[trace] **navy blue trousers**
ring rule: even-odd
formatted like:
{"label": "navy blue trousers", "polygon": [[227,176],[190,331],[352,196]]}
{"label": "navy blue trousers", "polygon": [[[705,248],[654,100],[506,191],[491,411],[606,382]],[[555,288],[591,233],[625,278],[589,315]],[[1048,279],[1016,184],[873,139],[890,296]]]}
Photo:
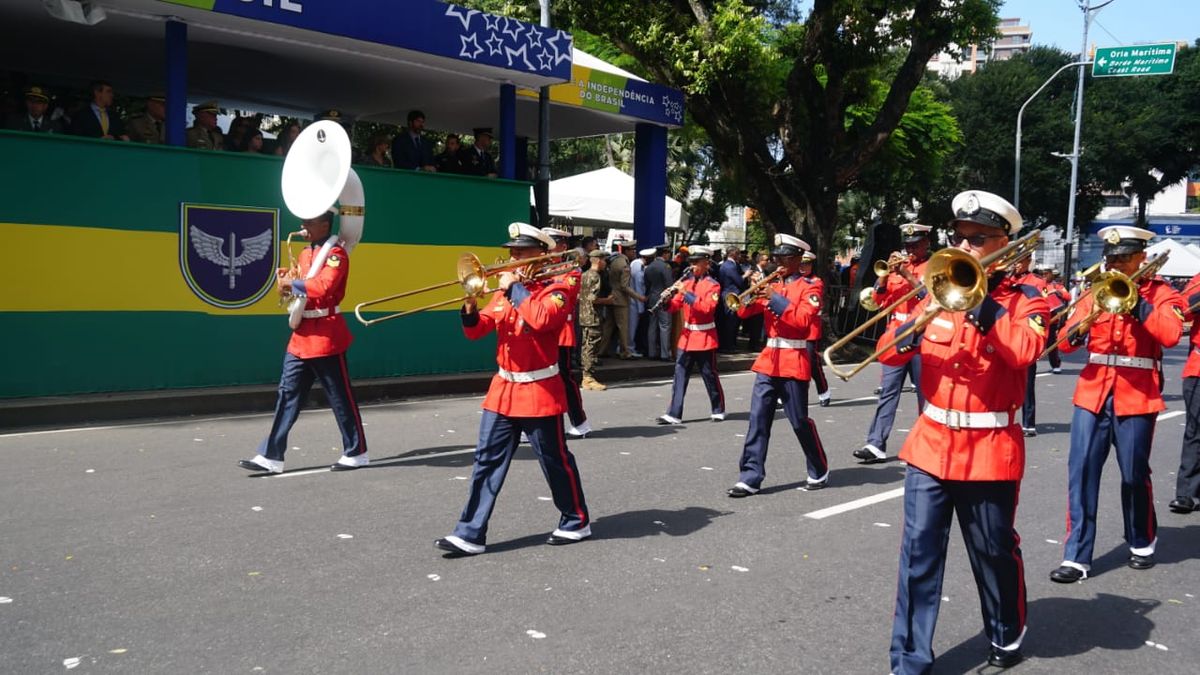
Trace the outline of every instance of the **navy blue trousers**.
{"label": "navy blue trousers", "polygon": [[1157,414],[1118,416],[1114,414],[1113,399],[1110,394],[1098,415],[1076,406],[1071,426],[1071,443],[1068,461],[1068,533],[1064,548],[1064,559],[1089,567],[1093,558],[1101,475],[1111,447],[1115,445],[1117,462],[1121,475],[1121,495],[1125,539],[1129,546],[1145,555],[1152,553],[1157,529],[1149,460]]}
{"label": "navy blue trousers", "polygon": [[808,381],[756,374],[751,396],[748,431],[740,464],[739,481],[753,488],[759,488],[765,477],[765,464],[777,403],[781,401],[786,415],[806,457],[808,478],[817,481],[824,479],[828,472],[827,458],[814,423],[808,415]]}
{"label": "navy blue trousers", "polygon": [[[1058,349],[1053,349],[1047,355],[1049,363],[1052,368],[1061,368],[1061,357]],[[1048,328],[1047,344],[1057,344],[1058,340],[1058,328],[1057,324],[1053,324]]]}
{"label": "navy blue trousers", "polygon": [[344,353],[331,356],[303,359],[286,352],[284,359],[273,423],[269,434],[259,447],[258,454],[272,460],[283,461],[288,445],[288,434],[296,421],[304,402],[316,379],[319,379],[336,418],[342,437],[345,456],[357,456],[367,451],[360,413],[354,397]]}
{"label": "navy blue trousers", "polygon": [[585,422],[587,417],[583,409],[581,394],[579,383],[575,381],[571,368],[572,353],[573,347],[560,346],[558,363],[559,369],[559,374],[563,381],[565,387],[568,416],[573,426],[577,427]]}
{"label": "navy blue trousers", "polygon": [[698,368],[709,397],[713,414],[722,414],[725,410],[723,393],[717,371],[716,350],[698,351],[688,351],[680,350],[675,365],[671,402],[667,414],[677,419],[682,419],[683,404],[691,371]]}
{"label": "navy blue trousers", "polygon": [[488,523],[523,431],[527,435],[549,486],[553,502],[561,513],[557,528],[570,531],[579,530],[589,525],[590,520],[575,459],[566,446],[561,415],[531,418],[508,417],[485,409],[482,415],[478,445],[476,449],[468,499],[453,534],[469,542],[481,545],[486,543]]}
{"label": "navy blue trousers", "polygon": [[1200,378],[1194,377],[1183,378],[1182,390],[1186,414],[1186,420],[1181,455],[1180,468],[1177,474],[1176,496],[1200,499]]}
{"label": "navy blue trousers", "polygon": [[828,381],[823,370],[824,363],[819,348],[819,340],[810,340],[807,341],[807,347],[810,363],[811,377],[811,381],[815,384],[818,395],[824,395],[829,389]]}
{"label": "navy blue trousers", "polygon": [[865,444],[873,446],[883,452],[887,452],[887,441],[893,426],[906,375],[916,388],[916,393],[918,404],[918,415],[924,406],[924,400],[920,388],[920,357],[916,356],[902,366],[882,365],[881,389],[875,414],[868,432]]}
{"label": "navy blue trousers", "polygon": [[1022,408],[1022,427],[1026,429],[1032,429],[1036,428],[1036,399],[1035,388],[1037,369],[1036,361],[1027,368],[1027,386],[1024,400]]}
{"label": "navy blue trousers", "polygon": [[952,516],[956,513],[980,598],[985,633],[994,645],[1007,648],[1018,646],[1025,627],[1026,611],[1026,591],[1020,538],[1014,527],[1019,491],[1019,481],[943,481],[915,467],[908,466],[905,479],[904,520],[900,552],[897,598],[890,654],[891,672],[897,675],[930,672],[934,661],[932,642],[942,598],[943,577]]}

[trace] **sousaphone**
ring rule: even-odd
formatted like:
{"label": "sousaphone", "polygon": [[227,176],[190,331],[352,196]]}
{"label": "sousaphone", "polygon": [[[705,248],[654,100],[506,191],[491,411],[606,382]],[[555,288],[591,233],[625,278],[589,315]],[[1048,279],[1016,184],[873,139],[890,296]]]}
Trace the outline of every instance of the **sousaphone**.
{"label": "sousaphone", "polygon": [[[309,277],[320,270],[330,249],[337,241],[349,254],[362,238],[365,216],[365,197],[361,181],[351,166],[352,153],[350,140],[344,128],[336,122],[325,120],[309,125],[297,138],[286,157],[281,178],[282,195],[289,211],[301,220],[314,218],[332,209],[338,214],[337,238],[331,238],[312,260]],[[306,302],[303,297],[292,297],[288,302],[289,324],[294,330],[300,323]],[[289,245],[288,253],[291,264],[290,277],[298,279],[298,270]],[[304,234],[303,230],[289,234],[288,243],[295,234]]]}

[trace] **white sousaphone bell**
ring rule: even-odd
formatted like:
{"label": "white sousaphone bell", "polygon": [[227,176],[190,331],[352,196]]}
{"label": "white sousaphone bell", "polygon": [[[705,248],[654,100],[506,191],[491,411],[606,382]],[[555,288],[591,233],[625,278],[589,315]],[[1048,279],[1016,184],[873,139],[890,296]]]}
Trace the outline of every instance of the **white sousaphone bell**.
{"label": "white sousaphone bell", "polygon": [[[314,218],[336,207],[339,218],[337,237],[331,237],[313,259],[309,273],[310,277],[319,272],[330,249],[337,241],[349,254],[362,238],[365,215],[365,198],[361,181],[351,166],[352,153],[350,140],[344,128],[334,121],[326,120],[309,125],[295,140],[285,160],[282,173],[281,185],[284,202],[291,213],[302,220]],[[289,325],[294,329],[299,326],[306,302],[306,298],[295,296],[288,301]],[[288,251],[293,278],[297,276],[297,266],[289,245]],[[288,244],[292,236],[301,232],[289,233]]]}

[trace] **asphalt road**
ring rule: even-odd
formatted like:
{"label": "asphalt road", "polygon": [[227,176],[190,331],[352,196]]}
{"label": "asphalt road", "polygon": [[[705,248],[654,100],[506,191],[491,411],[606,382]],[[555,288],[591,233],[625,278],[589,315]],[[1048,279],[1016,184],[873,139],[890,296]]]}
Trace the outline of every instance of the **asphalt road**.
{"label": "asphalt road", "polygon": [[[811,409],[833,464],[830,488],[806,493],[799,445],[780,414],[763,493],[744,500],[727,499],[746,430],[750,374],[723,377],[730,415],[724,423],[709,423],[702,384],[693,378],[681,428],[654,426],[670,395],[665,381],[635,382],[584,395],[596,434],[573,443],[593,520],[594,539],[564,548],[542,544],[558,520],[545,483],[527,446],[518,453],[492,521],[487,554],[470,559],[444,559],[431,544],[450,532],[464,501],[479,417],[480,398],[426,399],[364,408],[372,466],[336,475],[322,469],[338,457],[339,437],[328,410],[305,412],[293,433],[285,475],[250,478],[234,462],[250,456],[270,424],[268,415],[176,420],[0,436],[0,671],[13,673],[94,672],[718,673],[739,672],[886,673],[901,521],[902,463],[858,466],[849,453],[861,444],[872,413],[875,366],[850,384],[835,383],[835,406]],[[1018,518],[1027,572],[1030,623],[1020,673],[1185,673],[1200,663],[1200,516],[1169,513],[1183,427],[1179,373],[1185,352],[1175,349],[1168,358],[1167,411],[1157,428],[1153,461],[1160,528],[1158,567],[1146,572],[1126,568],[1115,460],[1106,467],[1094,577],[1070,587],[1051,583],[1046,576],[1061,561],[1070,399],[1079,365],[1038,379],[1040,435],[1031,441]],[[957,531],[951,541],[936,645],[939,672],[988,671],[977,593]],[[906,393],[890,448],[894,454],[914,416],[915,397]],[[876,502],[815,519],[813,513],[875,496]]]}

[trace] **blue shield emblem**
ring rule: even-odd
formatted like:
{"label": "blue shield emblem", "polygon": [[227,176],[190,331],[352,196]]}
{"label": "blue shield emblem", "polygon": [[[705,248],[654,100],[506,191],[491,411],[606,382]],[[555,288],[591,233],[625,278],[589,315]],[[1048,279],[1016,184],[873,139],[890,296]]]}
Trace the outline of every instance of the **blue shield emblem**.
{"label": "blue shield emblem", "polygon": [[181,203],[180,261],[181,270],[188,285],[197,296],[208,304],[225,309],[234,309],[248,306],[262,298],[274,284],[279,242],[279,209]]}

